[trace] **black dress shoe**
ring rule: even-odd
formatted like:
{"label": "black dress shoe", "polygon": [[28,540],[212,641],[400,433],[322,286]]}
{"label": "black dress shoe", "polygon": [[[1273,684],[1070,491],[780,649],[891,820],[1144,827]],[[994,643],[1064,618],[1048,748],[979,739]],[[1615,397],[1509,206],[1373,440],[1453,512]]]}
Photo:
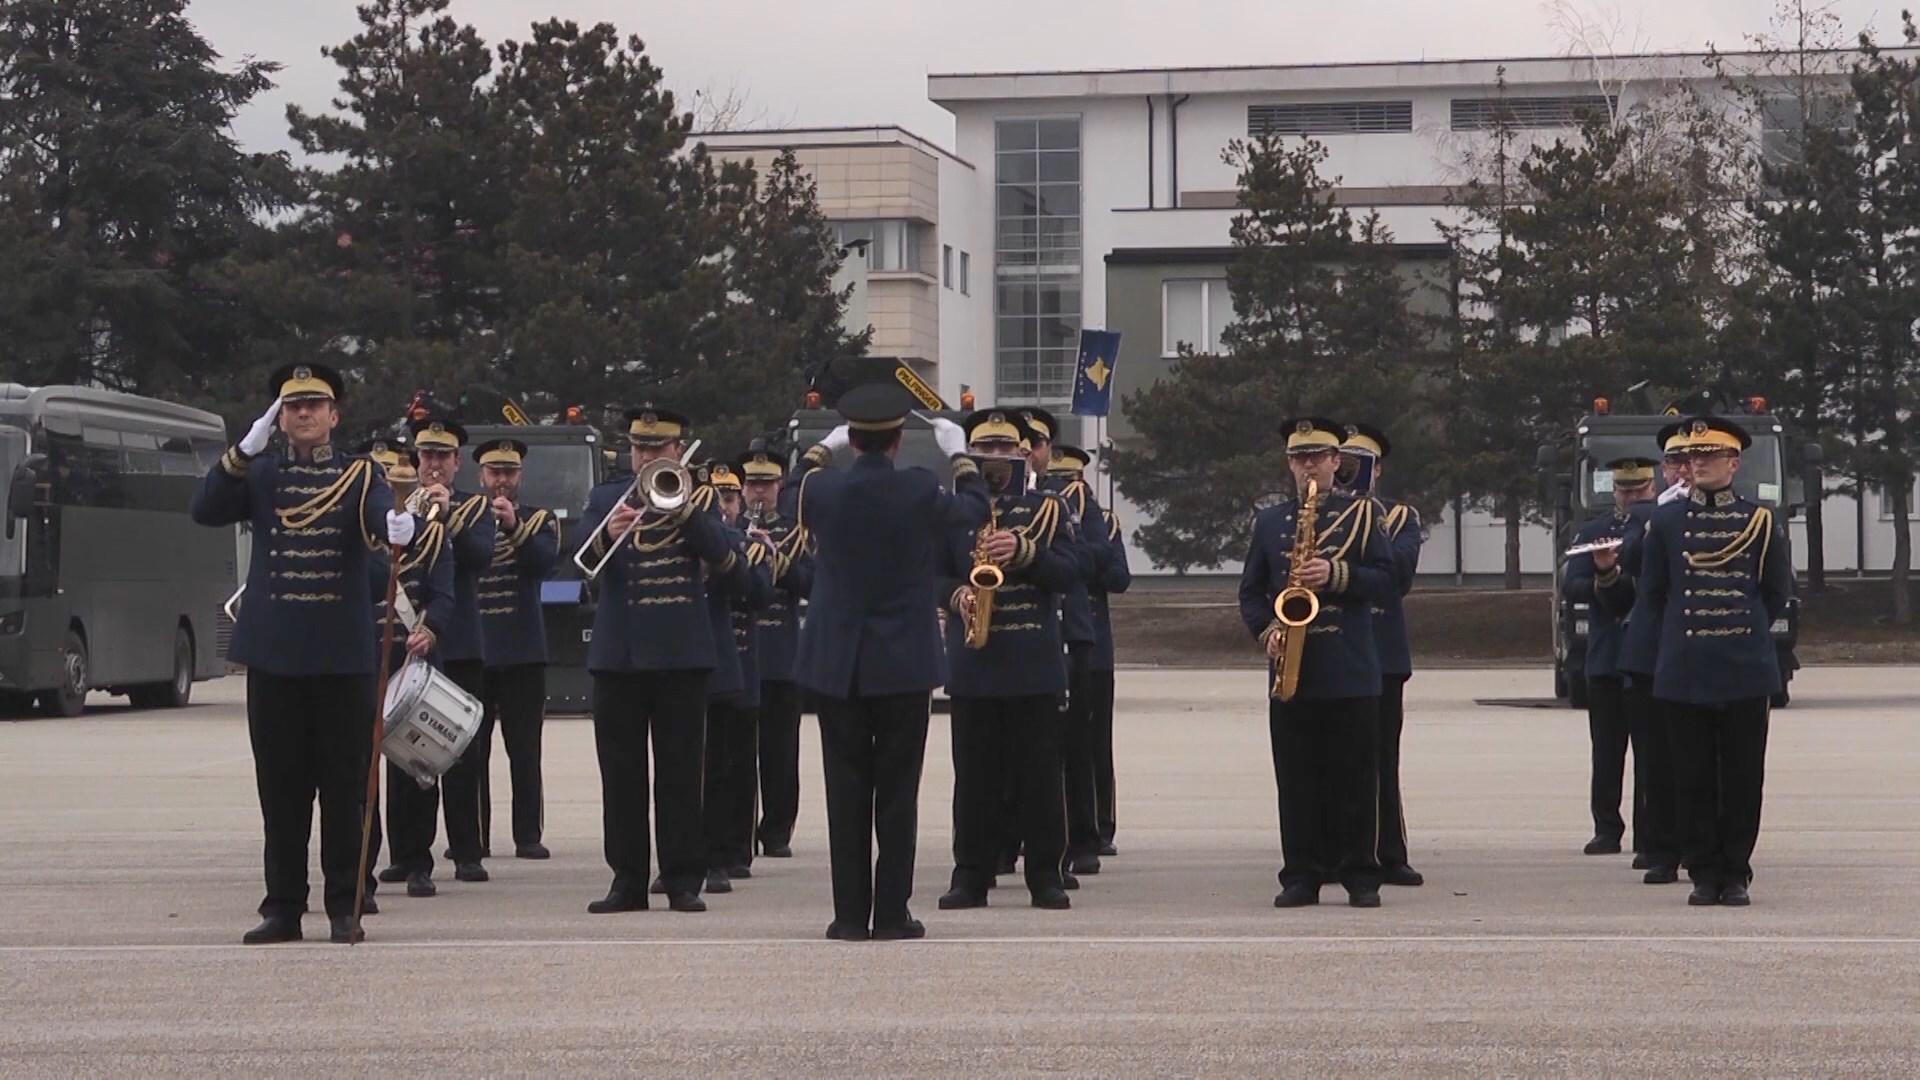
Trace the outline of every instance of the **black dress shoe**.
{"label": "black dress shoe", "polygon": [[791,848],[788,843],[783,842],[779,843],[762,843],[762,855],[766,857],[784,859],[793,857]]}
{"label": "black dress shoe", "polygon": [[1379,908],[1382,902],[1379,890],[1375,888],[1362,888],[1350,892],[1348,902],[1350,907],[1359,908]]}
{"label": "black dress shoe", "polygon": [[1644,883],[1654,885],[1676,883],[1679,879],[1678,868],[1671,866],[1661,866],[1655,865],[1648,868],[1643,878]]}
{"label": "black dress shoe", "polygon": [[478,883],[490,881],[490,873],[477,861],[460,863],[456,865],[455,873],[456,881]]}
{"label": "black dress shoe", "polygon": [[615,888],[609,892],[605,898],[588,903],[587,911],[592,914],[618,913],[648,910],[649,903],[646,895],[634,895]]}
{"label": "black dress shoe", "polygon": [[730,879],[735,880],[752,879],[751,866],[744,864],[726,867],[725,872]]}
{"label": "black dress shoe", "polygon": [[881,925],[876,924],[871,931],[871,939],[877,941],[918,940],[926,937],[926,928],[922,922],[909,916],[904,922]]}
{"label": "black dress shoe", "polygon": [[365,940],[364,930],[356,927],[351,915],[330,917],[330,942],[337,944],[354,944]]}
{"label": "black dress shoe", "polygon": [[1286,885],[1274,901],[1275,908],[1293,908],[1316,905],[1320,902],[1320,890],[1318,885],[1299,884]]}
{"label": "black dress shoe", "polygon": [[406,876],[407,888],[407,896],[415,898],[430,898],[437,895],[437,887],[434,882],[429,871],[416,871]]}
{"label": "black dress shoe", "polygon": [[996,876],[1001,875],[1010,875],[1014,873],[1016,868],[1016,860],[1013,858],[1003,858],[996,866],[995,872]]}
{"label": "black dress shoe", "polygon": [[1407,887],[1418,887],[1424,885],[1424,876],[1409,866],[1405,865],[1383,866],[1382,871],[1383,884]]}
{"label": "black dress shoe", "polygon": [[551,856],[550,850],[542,844],[537,842],[531,844],[516,846],[515,858],[527,860],[548,860]]}
{"label": "black dress shoe", "polygon": [[1654,869],[1653,864],[1648,856],[1643,853],[1636,853],[1632,863],[1631,868],[1635,870],[1645,870]]}
{"label": "black dress shoe", "polygon": [[1062,877],[1062,888],[1069,891],[1078,890],[1081,886],[1077,876],[1070,872],[1063,872]]}
{"label": "black dress shoe", "polygon": [[397,865],[390,865],[380,870],[377,876],[377,880],[383,883],[399,883],[407,880],[410,872],[404,867]]}
{"label": "black dress shoe", "polygon": [[960,887],[956,887],[939,897],[938,906],[940,910],[961,910],[988,907],[988,897],[983,893],[976,893]]}
{"label": "black dress shoe", "polygon": [[361,906],[361,912],[362,916],[373,915],[379,914],[380,910],[376,898],[371,893],[365,896]]}
{"label": "black dress shoe", "polygon": [[1693,906],[1718,906],[1721,902],[1721,891],[1718,885],[1703,882],[1695,884],[1688,897],[1688,905]]}
{"label": "black dress shoe", "polygon": [[1080,855],[1070,859],[1067,869],[1072,874],[1096,875],[1100,872],[1101,866],[1098,856],[1092,855]]}
{"label": "black dress shoe", "polygon": [[669,901],[670,908],[674,911],[679,912],[695,913],[707,911],[707,904],[699,895],[691,893],[670,894]]}
{"label": "black dress shoe", "polygon": [[303,936],[299,916],[268,916],[257,926],[243,935],[243,944],[251,945],[284,943],[302,940]]}
{"label": "black dress shoe", "polygon": [[1606,855],[1619,854],[1622,849],[1619,839],[1600,836],[1595,836],[1583,847],[1583,853],[1587,855]]}
{"label": "black dress shoe", "polygon": [[1742,907],[1749,906],[1751,902],[1750,894],[1748,888],[1744,883],[1734,882],[1723,887],[1720,894],[1720,901],[1722,905]]}
{"label": "black dress shoe", "polygon": [[835,920],[828,926],[825,937],[829,940],[849,942],[867,941],[872,936],[866,927],[847,924]]}
{"label": "black dress shoe", "polygon": [[1116,857],[1118,853],[1117,849],[1111,841],[1107,841],[1102,844],[1099,853],[1102,857]]}
{"label": "black dress shoe", "polygon": [[715,868],[708,871],[705,880],[705,891],[714,894],[724,894],[733,892],[733,887],[727,871]]}
{"label": "black dress shoe", "polygon": [[1033,907],[1049,910],[1065,910],[1071,908],[1071,900],[1062,888],[1047,886],[1032,892],[1031,903]]}
{"label": "black dress shoe", "polygon": [[650,884],[648,891],[650,895],[667,895],[667,890],[662,877],[656,876]]}

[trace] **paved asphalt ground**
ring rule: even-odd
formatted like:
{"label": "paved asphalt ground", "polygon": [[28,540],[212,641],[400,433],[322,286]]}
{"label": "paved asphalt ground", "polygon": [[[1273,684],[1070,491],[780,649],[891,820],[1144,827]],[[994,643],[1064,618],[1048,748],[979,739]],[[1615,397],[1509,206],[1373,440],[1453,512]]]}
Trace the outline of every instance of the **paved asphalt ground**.
{"label": "paved asphalt ground", "polygon": [[[1747,910],[1686,908],[1684,885],[1645,887],[1623,857],[1587,858],[1585,718],[1568,710],[1476,705],[1539,693],[1545,671],[1460,671],[1418,675],[1410,689],[1405,783],[1422,889],[1390,889],[1380,911],[1349,910],[1331,887],[1321,908],[1273,910],[1278,833],[1259,673],[1123,672],[1120,677],[1121,855],[1075,894],[1072,912],[1034,911],[1019,888],[998,890],[989,910],[943,914],[934,906],[948,873],[950,762],[945,717],[936,717],[924,788],[916,910],[931,930],[924,943],[836,944],[820,939],[830,913],[817,742],[808,723],[802,825],[793,860],[769,861],[707,914],[586,915],[609,878],[599,856],[599,792],[588,723],[556,718],[546,730],[550,863],[491,860],[492,883],[461,885],[443,867],[436,900],[388,896],[364,946],[240,947],[260,893],[259,828],[237,680],[200,687],[201,706],[179,714],[132,713],[106,702],[82,720],[0,723],[0,1074],[510,1075],[1411,1074],[1920,1076],[1920,679],[1911,668],[1809,670],[1774,721],[1754,905]],[[497,828],[505,830],[505,755],[495,750]]]}

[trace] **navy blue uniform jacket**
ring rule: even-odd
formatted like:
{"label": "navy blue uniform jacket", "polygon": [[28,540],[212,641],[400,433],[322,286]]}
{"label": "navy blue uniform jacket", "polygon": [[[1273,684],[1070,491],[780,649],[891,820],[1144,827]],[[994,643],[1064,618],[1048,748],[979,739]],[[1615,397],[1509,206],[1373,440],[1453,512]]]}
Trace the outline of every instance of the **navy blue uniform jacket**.
{"label": "navy blue uniform jacket", "polygon": [[1640,586],[1650,614],[1660,621],[1660,644],[1654,672],[1653,693],[1659,699],[1692,704],[1721,704],[1776,694],[1782,685],[1770,624],[1785,613],[1794,584],[1785,535],[1770,510],[1740,497],[1730,489],[1709,493],[1696,488],[1689,499],[1675,501],[1655,512],[1645,539]]}
{"label": "navy blue uniform jacket", "polygon": [[[740,560],[724,525],[713,514],[689,509],[687,517],[678,523],[646,510],[633,534],[619,548],[597,580],[599,594],[588,658],[590,672],[613,673],[714,669],[717,653],[704,579],[710,573],[724,576],[734,571]],[[580,521],[590,533],[611,513],[630,485],[617,481],[596,486]],[[589,547],[586,560],[598,560],[615,539],[602,532]]]}
{"label": "navy blue uniform jacket", "polygon": [[479,579],[478,598],[488,667],[544,664],[549,660],[540,589],[558,563],[561,523],[549,511],[516,503],[514,509],[516,524],[513,530],[497,529],[490,566]]}
{"label": "navy blue uniform jacket", "polygon": [[[1382,674],[1372,626],[1371,606],[1383,602],[1396,590],[1391,546],[1372,512],[1373,502],[1336,493],[1322,497],[1319,508],[1317,552],[1334,563],[1334,577],[1317,592],[1322,608],[1308,627],[1296,700],[1378,697],[1382,688]],[[1290,501],[1262,512],[1257,518],[1239,592],[1242,619],[1257,639],[1277,622],[1272,606],[1288,581],[1300,503]]]}

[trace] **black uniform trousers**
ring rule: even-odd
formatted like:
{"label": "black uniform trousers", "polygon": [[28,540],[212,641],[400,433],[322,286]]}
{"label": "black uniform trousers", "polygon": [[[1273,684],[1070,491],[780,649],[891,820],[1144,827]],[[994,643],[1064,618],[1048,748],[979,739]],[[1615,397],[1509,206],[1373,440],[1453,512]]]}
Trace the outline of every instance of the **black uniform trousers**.
{"label": "black uniform trousers", "polygon": [[782,847],[790,844],[798,813],[800,792],[799,764],[801,720],[800,693],[796,683],[789,681],[767,681],[761,683],[758,750],[761,800],[761,816],[756,834],[763,847]]}
{"label": "black uniform trousers", "polygon": [[1096,821],[1102,843],[1111,844],[1116,837],[1117,819],[1114,755],[1115,672],[1095,670],[1091,673],[1089,681],[1095,763]]}
{"label": "black uniform trousers", "polygon": [[309,907],[308,852],[316,795],[319,801],[325,910],[330,917],[353,914],[375,702],[373,675],[280,676],[251,667],[247,674],[248,726],[263,824],[266,895],[258,909],[263,916],[298,918]]}
{"label": "black uniform trousers", "polygon": [[[1068,688],[1063,756],[1069,853],[1075,857],[1097,857],[1101,846],[1101,837],[1098,824],[1097,767],[1093,721],[1091,678],[1092,643],[1072,643],[1067,646]],[[1023,795],[1022,806],[1030,800]]]}
{"label": "black uniform trousers", "polygon": [[542,747],[545,699],[545,664],[526,664],[487,668],[484,676],[485,706],[483,733],[488,737],[479,761],[481,849],[490,853],[492,815],[490,778],[491,732],[498,726],[510,766],[512,839],[517,848],[541,843],[544,830]]}
{"label": "black uniform trousers", "polygon": [[1061,766],[1066,723],[1056,694],[1005,698],[953,697],[951,704],[952,749],[954,769],[954,868],[950,886],[982,897],[992,885],[1003,845],[1001,808],[1009,772],[1019,775],[1018,833],[1025,838],[1025,878],[1031,892],[1062,886],[1062,863],[1068,847],[1068,830]]}
{"label": "black uniform trousers", "polygon": [[[481,728],[460,757],[441,779],[441,800],[447,834],[449,858],[455,863],[480,862],[483,856],[481,813],[481,793],[490,753],[493,726],[491,713],[483,707]],[[480,660],[447,661],[443,668],[450,679],[475,698],[485,701],[485,668]]]}
{"label": "black uniform trousers", "polygon": [[1669,705],[1650,696],[1650,679],[1630,676],[1624,696],[1632,750],[1635,787],[1633,822],[1635,851],[1643,853],[1652,868],[1677,868],[1680,861],[1675,763],[1668,711]]}
{"label": "black uniform trousers", "polygon": [[1410,676],[1405,674],[1387,674],[1383,676],[1379,708],[1378,781],[1378,831],[1377,860],[1382,867],[1397,868],[1409,867],[1410,861],[1400,779],[1400,754],[1404,722],[1404,691]]}
{"label": "black uniform trousers", "polygon": [[[923,692],[858,698],[818,697],[818,712],[826,787],[835,920],[850,929],[898,926],[908,918],[917,843],[917,807],[929,718],[930,694]],[[877,837],[878,859],[873,856]]]}
{"label": "black uniform trousers", "polygon": [[1676,769],[1681,853],[1693,883],[1722,887],[1731,883],[1748,884],[1753,879],[1751,860],[1759,832],[1770,704],[1765,696],[1717,705],[1700,705],[1665,702],[1663,713],[1669,719]]}
{"label": "black uniform trousers", "polygon": [[645,898],[649,884],[649,736],[652,742],[654,808],[658,817],[659,862],[662,881],[669,895],[697,895],[705,882],[706,854],[701,818],[707,670],[672,670],[594,674],[592,708],[595,742],[601,776],[605,859],[614,875],[612,890],[630,897]]}
{"label": "black uniform trousers", "polygon": [[[1630,739],[1630,727],[1625,708],[1623,680],[1617,676],[1588,675],[1588,711],[1591,755],[1590,806],[1596,838],[1620,841],[1625,834],[1626,824],[1621,815],[1621,807],[1626,760]],[[1640,846],[1640,832],[1635,830],[1635,848]]]}
{"label": "black uniform trousers", "polygon": [[1377,808],[1378,698],[1270,700],[1270,733],[1278,794],[1283,865],[1278,878],[1283,887],[1298,884],[1316,888],[1324,881],[1337,880],[1350,892],[1379,888]]}
{"label": "black uniform trousers", "polygon": [[713,702],[707,706],[707,725],[704,757],[703,824],[707,850],[706,868],[723,870],[752,864],[757,788],[758,708]]}

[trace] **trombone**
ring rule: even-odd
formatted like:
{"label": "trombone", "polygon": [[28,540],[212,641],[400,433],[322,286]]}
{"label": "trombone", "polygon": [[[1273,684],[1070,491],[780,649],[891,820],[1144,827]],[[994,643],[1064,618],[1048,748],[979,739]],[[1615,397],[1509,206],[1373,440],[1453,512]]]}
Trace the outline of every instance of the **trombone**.
{"label": "trombone", "polygon": [[640,525],[642,515],[647,511],[665,514],[680,510],[691,499],[693,483],[687,464],[702,443],[696,439],[678,461],[662,458],[649,462],[638,470],[628,488],[614,506],[616,510],[624,504],[640,510],[617,538],[611,538],[599,560],[589,563],[588,554],[593,545],[607,534],[612,514],[602,519],[588,535],[573,557],[573,561],[588,581],[595,580],[623,545],[628,542]]}

